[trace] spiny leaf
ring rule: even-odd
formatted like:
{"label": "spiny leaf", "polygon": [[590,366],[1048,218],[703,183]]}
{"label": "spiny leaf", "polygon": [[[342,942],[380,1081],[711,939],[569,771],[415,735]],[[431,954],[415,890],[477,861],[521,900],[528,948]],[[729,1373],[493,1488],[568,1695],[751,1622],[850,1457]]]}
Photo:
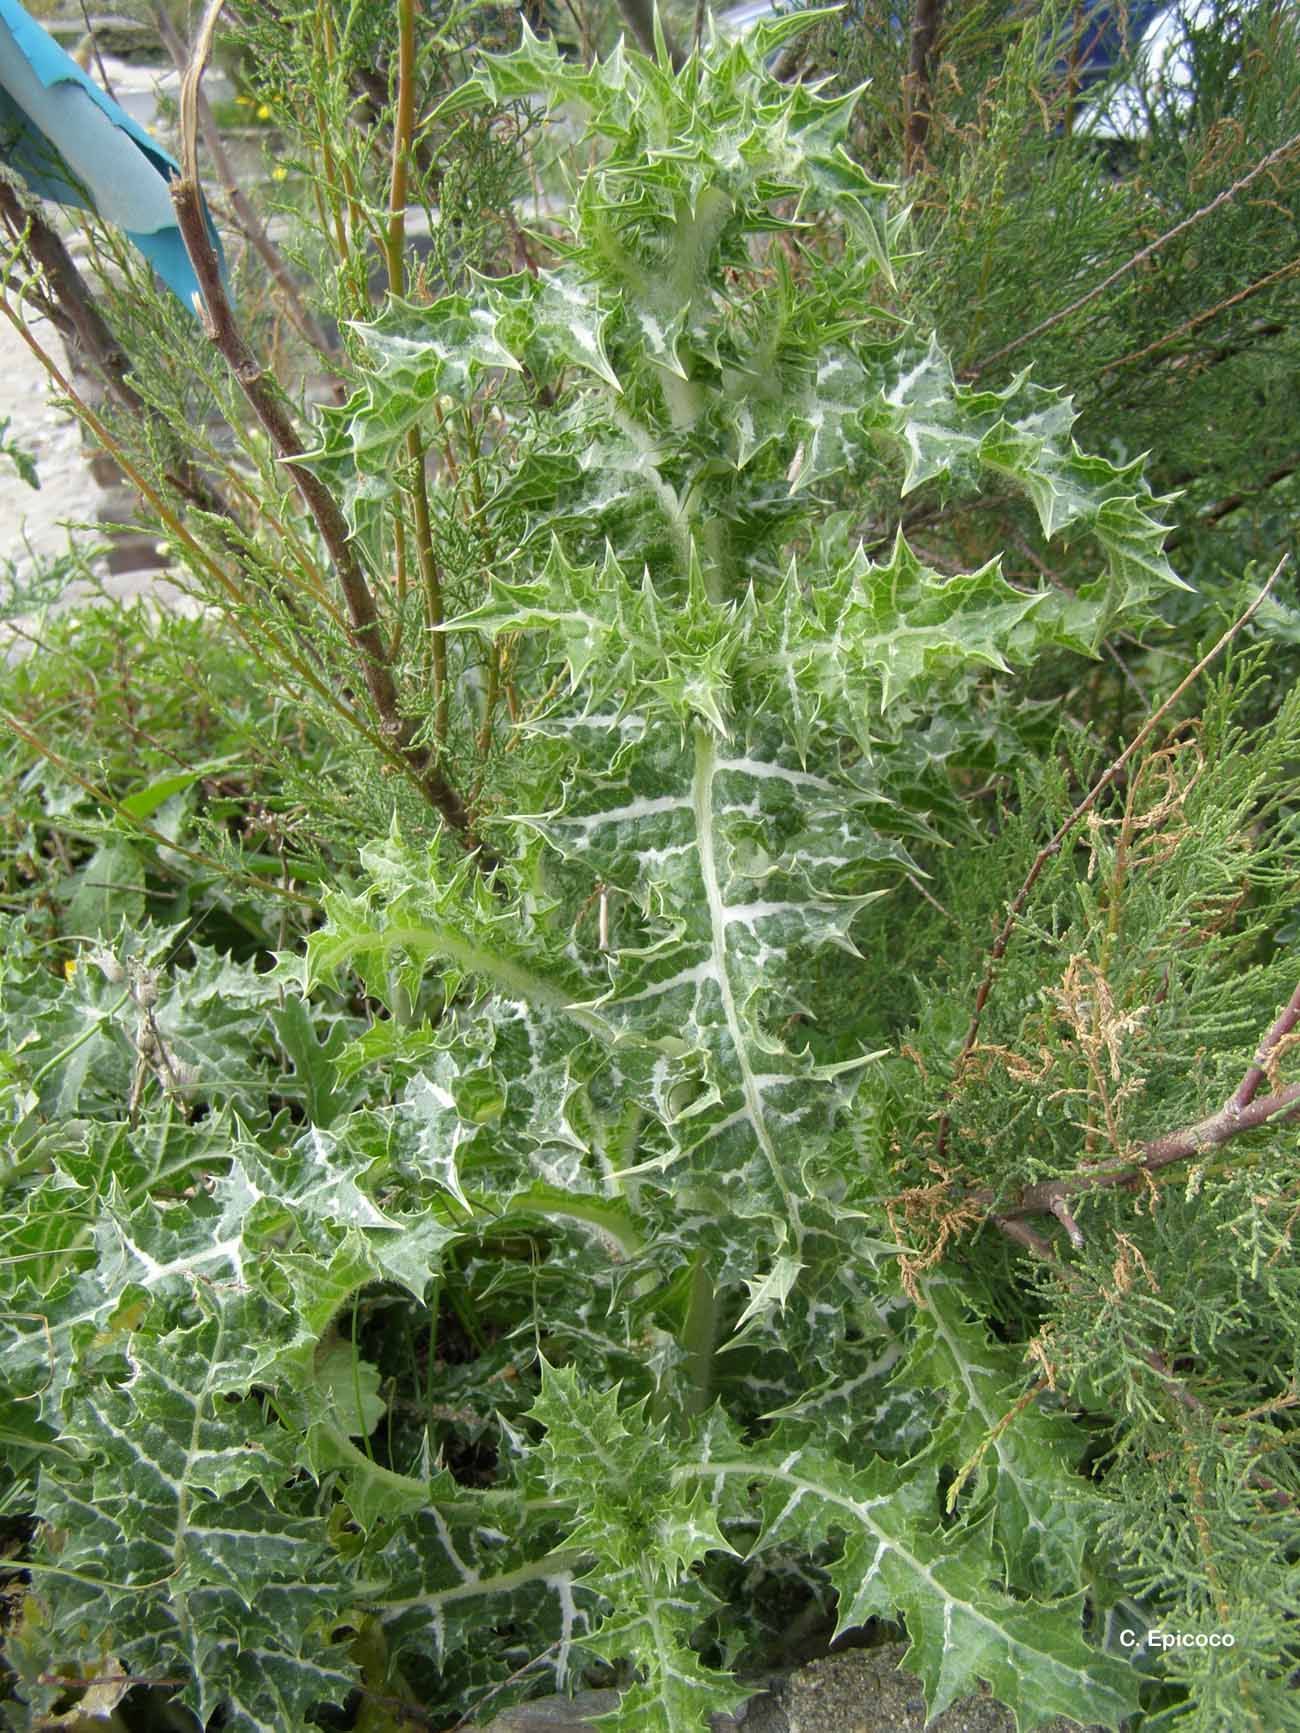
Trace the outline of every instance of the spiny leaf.
{"label": "spiny leaf", "polygon": [[82,1465],[50,1464],[42,1475],[41,1500],[49,1545],[36,1564],[36,1594],[58,1626],[81,1629],[87,1648],[113,1654],[129,1673],[178,1668],[190,1681],[182,1695],[204,1721],[224,1702],[232,1725],[252,1730],[306,1717],[315,1702],[350,1688],[353,1675],[329,1632],[345,1619],[349,1592],[311,1510],[287,1488],[292,1472],[288,1434],[265,1423],[260,1404],[242,1398],[258,1322],[234,1303],[187,1329],[153,1337],[127,1388],[82,1395],[65,1432],[84,1457]]}
{"label": "spiny leaf", "polygon": [[998,1575],[986,1532],[966,1526],[951,1534],[936,1528],[936,1484],[933,1470],[877,1462],[859,1469],[804,1446],[782,1453],[777,1443],[747,1452],[716,1422],[704,1433],[697,1464],[677,1471],[687,1483],[703,1482],[719,1499],[732,1495],[735,1483],[760,1485],[764,1522],[757,1550],[794,1542],[808,1549],[834,1533],[842,1536],[842,1548],[829,1573],[840,1597],[838,1631],[848,1630],[872,1618],[902,1611],[911,1641],[906,1664],[925,1681],[928,1710],[935,1715],[984,1679],[1026,1730],[1059,1713],[1116,1726],[1136,1704],[1136,1682],[1131,1666],[1091,1650],[1081,1635],[1082,1596],[1055,1603],[1019,1603],[993,1585]]}
{"label": "spiny leaf", "polygon": [[[620,1409],[617,1391],[588,1392],[571,1370],[547,1367],[532,1417],[547,1428],[540,1455],[551,1491],[572,1501],[578,1514],[566,1543],[594,1556],[597,1563],[584,1579],[609,1605],[585,1645],[612,1660],[630,1660],[641,1674],[615,1711],[599,1723],[612,1729],[652,1728],[655,1733],[683,1733],[698,1728],[711,1710],[736,1708],[745,1697],[726,1677],[702,1665],[689,1640],[710,1611],[709,1598],[688,1573],[711,1552],[733,1550],[719,1527],[719,1507],[702,1489],[684,1499],[675,1491],[670,1467],[679,1450],[665,1427],[648,1424],[642,1407]],[[600,1490],[593,1500],[588,1487],[594,1467]]]}
{"label": "spiny leaf", "polygon": [[931,1438],[930,1453],[961,1476],[948,1495],[985,1491],[993,1503],[992,1536],[1005,1553],[1011,1581],[1046,1595],[1066,1593],[1080,1581],[1089,1509],[1099,1496],[1074,1469],[1086,1441],[1068,1417],[1043,1406],[1040,1398],[1024,1393],[1024,1371],[1011,1353],[990,1343],[983,1329],[969,1321],[960,1289],[938,1276],[924,1282],[913,1347],[895,1376],[897,1382],[930,1387],[948,1395],[946,1418]]}

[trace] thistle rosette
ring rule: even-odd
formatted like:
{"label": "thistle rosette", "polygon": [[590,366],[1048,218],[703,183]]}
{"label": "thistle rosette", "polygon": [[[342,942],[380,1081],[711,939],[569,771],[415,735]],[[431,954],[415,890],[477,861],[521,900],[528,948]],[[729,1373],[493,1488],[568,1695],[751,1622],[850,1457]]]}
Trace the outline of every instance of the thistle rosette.
{"label": "thistle rosette", "polygon": [[[938,1453],[917,1452],[927,1431],[970,1453],[1013,1377],[946,1293],[941,1332],[913,1333],[911,1406],[892,1395],[894,1250],[872,1236],[888,1155],[872,1145],[868,1079],[874,1054],[824,1041],[826,958],[850,994],[874,990],[854,940],[954,819],[951,770],[1006,722],[995,685],[1051,652],[1087,652],[1176,583],[1141,473],[1076,451],[1069,402],[1021,376],[999,391],[966,388],[941,353],[881,309],[906,217],[844,148],[854,96],[775,81],[763,61],[803,20],[783,20],[671,70],[623,48],[585,68],[527,32],[515,53],[490,57],[449,107],[545,102],[578,169],[547,262],[422,307],[396,301],[357,334],[373,365],[354,401],[324,418],[320,459],[349,484],[361,542],[413,425],[434,438],[472,400],[483,408],[472,514],[483,570],[440,626],[465,702],[467,743],[495,725],[483,667],[509,668],[513,725],[486,778],[478,824],[498,860],[488,882],[459,850],[391,838],[368,855],[369,891],[329,899],[327,926],[310,941],[308,983],[352,963],[385,1003],[441,968],[445,1003],[435,1057],[407,1091],[405,1163],[479,1221],[544,1216],[569,1289],[544,1331],[565,1360],[537,1406],[551,1491],[574,1502],[569,1539],[596,1563],[581,1585],[596,1601],[591,1648],[632,1657],[644,1680],[620,1724],[679,1728],[699,1720],[704,1692],[688,1642],[704,1610],[689,1571],[726,1546],[752,1485],[769,1486],[759,1544],[819,1547],[832,1532],[851,1536],[833,1573],[845,1620],[904,1608],[937,1707],[980,1675],[1031,1714],[1040,1702],[1116,1718],[1129,1698],[1116,1670],[1092,1659],[1078,1632],[1079,1535],[1063,1424],[1027,1409],[971,1484],[970,1518],[949,1532],[937,1516]],[[925,563],[899,530],[902,500],[920,487],[1016,489],[1073,560],[1070,591],[1010,583],[995,557],[954,575]],[[641,1560],[637,1550],[678,1505],[659,1467],[674,1454],[691,1549]],[[780,1413],[779,1449],[753,1451],[726,1428]],[[851,1415],[871,1416],[880,1461],[857,1461]],[[461,535],[466,493],[450,483],[433,505]],[[627,1396],[591,1396],[582,1379],[625,1377]],[[956,1375],[969,1397],[958,1419],[939,1424]],[[633,1509],[620,1489],[644,1473],[654,1497]],[[1017,1592],[1066,1597],[1024,1610]]]}

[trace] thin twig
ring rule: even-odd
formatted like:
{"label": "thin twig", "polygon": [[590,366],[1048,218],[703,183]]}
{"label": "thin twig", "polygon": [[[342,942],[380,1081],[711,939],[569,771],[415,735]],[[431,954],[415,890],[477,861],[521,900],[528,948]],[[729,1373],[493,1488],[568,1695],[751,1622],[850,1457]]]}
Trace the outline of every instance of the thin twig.
{"label": "thin twig", "polygon": [[[401,0],[399,15],[399,77],[390,178],[389,213],[385,242],[385,257],[390,294],[396,298],[405,292],[405,224],[408,195],[408,157],[413,124],[412,38],[409,0]],[[408,579],[406,524],[400,499],[394,502],[393,517],[396,619],[389,653],[396,666],[403,640]]]}
{"label": "thin twig", "polygon": [[452,1728],[450,1733],[463,1733],[477,1722],[487,1704],[509,1687],[515,1684],[564,1646],[565,1639],[561,1638],[554,1641],[538,1654],[532,1657],[499,1684],[490,1688]]}
{"label": "thin twig", "polygon": [[153,508],[169,534],[178,544],[185,546],[196,563],[204,567],[235,603],[243,598],[239,585],[211,554],[197,542],[180,519],[131,459],[103,421],[85,401],[32,333],[19,310],[4,296],[0,296],[0,312],[9,322],[97,443],[114,461],[145,502]]}
{"label": "thin twig", "polygon": [[1167,540],[1166,547],[1171,549],[1188,539],[1192,529],[1201,530],[1212,527],[1223,519],[1239,510],[1252,500],[1288,479],[1300,468],[1300,451],[1293,454],[1267,474],[1255,487],[1238,491],[1219,500],[1196,518],[1193,525],[1180,527]]}
{"label": "thin twig", "polygon": [[213,870],[217,876],[246,883],[255,888],[312,909],[320,908],[320,899],[303,893],[258,874],[238,869],[219,859],[182,843],[130,812],[107,791],[88,779],[20,720],[6,712],[0,712],[0,725],[10,730],[34,751],[89,794],[96,803],[114,811],[129,829],[157,843],[164,852],[177,854]]}
{"label": "thin twig", "polygon": [[1231,1099],[1230,1105],[1242,1111],[1254,1101],[1260,1085],[1267,1076],[1269,1065],[1281,1041],[1293,1031],[1300,1020],[1300,984],[1260,1044],[1254,1059]]}
{"label": "thin twig", "polygon": [[[266,266],[284,297],[286,313],[304,339],[332,368],[337,356],[323,327],[304,302],[290,270],[238,180],[205,93],[200,88],[196,100],[196,113],[204,144],[240,230]],[[183,75],[188,59],[186,47],[161,0],[155,0],[152,10],[156,28],[177,69]]]}
{"label": "thin twig", "polygon": [[1160,338],[1107,364],[1102,372],[1107,374],[1125,366],[1136,363],[1197,329],[1220,314],[1300,270],[1300,259],[1294,259],[1186,321]]}
{"label": "thin twig", "polygon": [[1168,244],[1236,196],[1262,174],[1279,163],[1300,146],[1300,134],[1296,134],[1263,158],[1245,175],[1217,195],[1214,199],[1140,250],[1087,293],[1017,337],[972,367],[963,371],[963,379],[974,379],[1005,358],[1088,306],[1114,285]]}
{"label": "thin twig", "polygon": [[[1024,535],[1012,525],[1010,532],[1011,538],[1042,577],[1056,589],[1073,598],[1073,593],[1058,575],[1054,573],[1034,550]],[[1125,681],[1133,690],[1141,703],[1145,704],[1149,702],[1148,696],[1119,653],[1112,640],[1104,639],[1101,646],[1117,665]]]}
{"label": "thin twig", "polygon": [[1174,1374],[1161,1354],[1156,1349],[1143,1349],[1142,1355],[1148,1365],[1156,1372],[1171,1396],[1190,1412],[1200,1414],[1204,1412],[1204,1405]]}
{"label": "thin twig", "polygon": [[[151,507],[176,545],[187,549],[192,563],[207,570],[234,608],[246,599],[239,583],[193,535],[168,501],[60,368],[4,294],[0,292],[0,311],[11,323],[89,435],[133,487],[143,503]],[[137,396],[125,376],[114,379],[119,358],[124,369],[125,361],[70,261],[74,279],[59,286],[74,334],[85,328],[90,334],[103,369],[100,376],[111,382],[110,394],[141,423],[159,419],[154,410]],[[235,511],[210,484],[187,455],[178,454],[174,468],[164,472],[164,479],[194,506],[230,524],[229,549],[243,573],[250,564],[239,544],[244,532]],[[254,570],[252,582],[264,585],[284,611],[304,657],[320,666],[319,654],[303,635],[302,621],[294,598],[280,578],[266,581]],[[290,658],[299,674],[322,690],[306,667]],[[160,436],[170,441],[170,430],[163,423]],[[335,609],[326,601],[327,610],[337,619]],[[5,189],[0,182],[0,211]],[[349,713],[331,697],[342,714]]]}
{"label": "thin twig", "polygon": [[468,819],[462,798],[444,776],[428,750],[415,742],[415,721],[402,715],[397,688],[375,602],[349,537],[345,518],[329,490],[301,461],[305,451],[278,390],[246,344],[226,297],[195,183],[184,178],[173,183],[172,196],[179,227],[200,284],[210,338],[227,363],[291,477],[327,549],[348,613],[349,631],[383,735],[389,739],[403,768],[448,823],[464,837]]}
{"label": "thin twig", "polygon": [[429,640],[432,681],[434,739],[440,745],[445,742],[449,725],[449,689],[446,637],[442,629],[445,620],[441,571],[434,546],[425,467],[425,450],[418,429],[410,428],[406,440],[411,472],[411,488],[414,511],[416,551],[425,599],[426,626]]}
{"label": "thin twig", "polygon": [[116,93],[104,64],[95,27],[92,22],[86,0],[80,0],[80,9],[90,51],[93,57],[100,81],[104,89],[110,97],[116,100]]}
{"label": "thin twig", "polygon": [[952,924],[960,929],[960,923],[955,915],[940,902],[913,873],[907,873],[903,876],[916,892]]}
{"label": "thin twig", "polygon": [[[954,1082],[960,1079],[978,1038],[983,1011],[998,968],[1018,920],[1045,866],[1059,851],[1064,840],[1089,811],[1185,693],[1253,617],[1271,591],[1290,557],[1284,555],[1256,597],[1141,727],[1125,749],[1112,762],[1036,856],[1023,883],[1010,904],[1002,926],[991,949],[986,969],[977,991],[973,1011],[954,1070]],[[942,1161],[951,1125],[951,1113],[946,1107],[940,1119],[936,1142],[936,1159]]]}
{"label": "thin twig", "polygon": [[[266,662],[266,654],[240,622],[240,608],[247,597],[237,581],[203,545],[195,538],[89,405],[85,402],[31,332],[18,310],[0,295],[0,314],[7,318],[98,445],[117,463],[118,467],[160,519],[171,539],[187,549],[194,566],[204,568],[224,593],[231,607],[227,617],[236,633],[259,661]],[[371,729],[362,715],[356,715],[309,664],[297,659],[292,649],[280,642],[276,648],[300,679],[366,740],[401,767],[401,760],[386,739]]]}
{"label": "thin twig", "polygon": [[[70,1675],[48,1672],[39,1675],[39,1684],[67,1687],[80,1693],[115,1685],[130,1687],[142,1686],[157,1689],[181,1687],[189,1683],[189,1679],[179,1676],[157,1675],[139,1675],[120,1673],[104,1673],[88,1677],[84,1675]],[[16,1572],[25,1568],[20,1560],[14,1560],[12,1567]]]}
{"label": "thin twig", "polygon": [[[259,661],[266,661],[265,653],[240,623],[239,608],[247,599],[239,583],[195,537],[91,407],[85,401],[33,335],[17,308],[0,294],[0,313],[8,319],[97,444],[114,460],[125,477],[157,515],[172,540],[187,549],[194,566],[204,568],[222,590],[231,606],[227,617],[245,645]],[[410,772],[410,764],[385,732],[377,733],[334,692],[317,671],[298,658],[288,646],[280,642],[276,647],[298,677],[344,720],[397,768]],[[196,201],[193,209],[201,224],[201,205]],[[282,605],[288,606],[292,599],[279,596]],[[217,263],[209,245],[214,271]],[[315,654],[305,645],[307,655]]]}

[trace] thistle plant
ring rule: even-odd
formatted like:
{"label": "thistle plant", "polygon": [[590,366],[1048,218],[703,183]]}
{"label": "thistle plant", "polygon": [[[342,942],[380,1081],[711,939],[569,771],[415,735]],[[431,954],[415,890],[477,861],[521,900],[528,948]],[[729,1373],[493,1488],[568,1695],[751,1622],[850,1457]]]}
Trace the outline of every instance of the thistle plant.
{"label": "thistle plant", "polygon": [[[579,1499],[595,1453],[601,1483],[575,1537],[592,1564],[583,1586],[615,1609],[586,1642],[637,1669],[622,1725],[684,1727],[725,1698],[689,1650],[703,1613],[690,1568],[735,1543],[729,1525],[759,1522],[749,1552],[848,1536],[833,1574],[843,1627],[903,1610],[935,1708],[982,1676],[1023,1709],[1114,1717],[1124,1692],[1081,1642],[1075,1605],[1026,1612],[1006,1590],[1067,1588],[1069,1541],[1036,1555],[1024,1532],[1062,1494],[1009,1472],[998,1506],[1013,1535],[971,1527],[963,1551],[931,1533],[904,1422],[889,1466],[826,1450],[845,1417],[828,1392],[854,1381],[860,1434],[889,1452],[871,1417],[889,1402],[878,1363],[898,1277],[878,1227],[884,1156],[856,1099],[872,1062],[822,1000],[827,954],[854,957],[861,924],[888,920],[888,887],[919,870],[912,851],[960,828],[953,773],[988,756],[997,710],[990,678],[1062,649],[1089,651],[1118,621],[1135,622],[1172,578],[1140,476],[1072,449],[1069,405],[1023,378],[999,394],[958,387],[940,351],[879,312],[902,219],[841,146],[855,97],[780,86],[761,69],[791,22],[672,72],[622,49],[588,70],[534,39],[486,65],[456,103],[540,101],[580,119],[591,154],[551,267],[481,283],[478,295],[390,309],[363,334],[374,364],[364,391],[329,421],[320,460],[350,494],[360,535],[409,426],[432,428],[478,394],[499,410],[473,522],[485,545],[486,596],[448,622],[467,735],[500,740],[475,825],[499,863],[493,871],[395,835],[365,858],[372,889],[328,902],[328,927],[309,943],[309,983],[351,964],[400,1019],[433,962],[446,973],[434,1062],[411,1081],[427,1172],[470,1217],[537,1212],[571,1247],[580,1327],[542,1319],[552,1360],[533,1419],[548,1428],[541,1458],[552,1494]],[[938,483],[1022,488],[1047,534],[1076,548],[1074,592],[1017,590],[992,563],[956,577],[926,569],[898,533],[860,541],[883,502]],[[977,1352],[957,1292],[930,1296],[949,1353]],[[1061,1421],[1028,1411],[1007,1454],[1045,1448]],[[784,1426],[759,1447],[742,1432],[779,1410]],[[1016,1561],[1001,1588],[983,1579],[997,1551]],[[842,991],[869,996],[869,977],[836,971]],[[745,1505],[754,1484],[771,1488],[767,1516]]]}
{"label": "thistle plant", "polygon": [[[1057,1713],[1116,1727],[1136,1706],[1138,1674],[1084,1634],[1089,1532],[1102,1497],[1078,1470],[1087,1435],[995,1340],[960,1267],[907,1265],[887,1208],[898,1189],[886,1111],[893,1078],[871,1036],[897,894],[944,845],[971,840],[970,778],[1016,761],[1035,716],[1019,702],[1021,672],[1142,624],[1175,580],[1141,472],[1076,450],[1069,403],[1023,375],[1001,392],[960,386],[939,347],[887,311],[903,216],[842,148],[855,97],[777,83],[764,62],[804,21],[786,19],[670,68],[623,48],[585,68],[534,38],[482,65],[444,111],[542,102],[559,117],[573,200],[548,260],[423,305],[396,298],[354,333],[366,365],[351,401],[323,414],[309,463],[345,510],[357,558],[376,562],[415,431],[441,461],[428,497],[432,546],[457,548],[457,578],[428,642],[443,696],[428,751],[464,797],[465,829],[395,827],[362,853],[360,883],[332,893],[302,955],[240,983],[292,1055],[300,1120],[214,1100],[201,1159],[225,1168],[186,1212],[159,1208],[144,1179],[100,1216],[97,1272],[65,1244],[39,1298],[7,1322],[6,1359],[43,1415],[38,1596],[16,1650],[35,1701],[52,1628],[81,1655],[186,1680],[184,1703],[234,1729],[291,1725],[352,1688],[469,1710],[515,1682],[604,1664],[626,1687],[609,1727],[679,1733],[738,1700],[725,1584],[779,1562],[834,1592],[838,1629],[902,1619],[932,1714],[984,1679],[1028,1728]],[[988,562],[969,572],[934,571],[907,545],[902,502],[918,490],[1023,492],[1070,582],[1030,592]],[[388,1403],[377,1367],[340,1343],[341,1320],[376,1291],[437,1320],[451,1304],[476,1367],[471,1391],[428,1343],[425,1441],[407,1455],[370,1442]],[[474,1448],[433,1454],[435,1410]],[[369,1014],[328,995],[359,977]]]}

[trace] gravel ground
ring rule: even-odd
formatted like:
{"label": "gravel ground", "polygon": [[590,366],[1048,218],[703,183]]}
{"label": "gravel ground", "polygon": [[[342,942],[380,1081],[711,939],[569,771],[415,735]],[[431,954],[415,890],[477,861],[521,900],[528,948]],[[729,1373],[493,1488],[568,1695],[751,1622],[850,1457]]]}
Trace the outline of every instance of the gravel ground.
{"label": "gravel ground", "polygon": [[[899,1667],[906,1646],[899,1644],[832,1655],[778,1681],[743,1708],[738,1719],[723,1715],[713,1716],[714,1733],[1015,1733],[1016,1721],[1006,1708],[983,1694],[962,1699],[928,1724],[925,1719],[923,1694],[919,1680]],[[572,1700],[553,1696],[506,1710],[490,1723],[486,1733],[589,1733],[592,1717],[609,1712],[618,1702],[614,1691],[590,1691]],[[1059,1717],[1044,1726],[1039,1733],[1080,1733],[1077,1724]],[[1105,1733],[1096,1727],[1085,1733]]]}

